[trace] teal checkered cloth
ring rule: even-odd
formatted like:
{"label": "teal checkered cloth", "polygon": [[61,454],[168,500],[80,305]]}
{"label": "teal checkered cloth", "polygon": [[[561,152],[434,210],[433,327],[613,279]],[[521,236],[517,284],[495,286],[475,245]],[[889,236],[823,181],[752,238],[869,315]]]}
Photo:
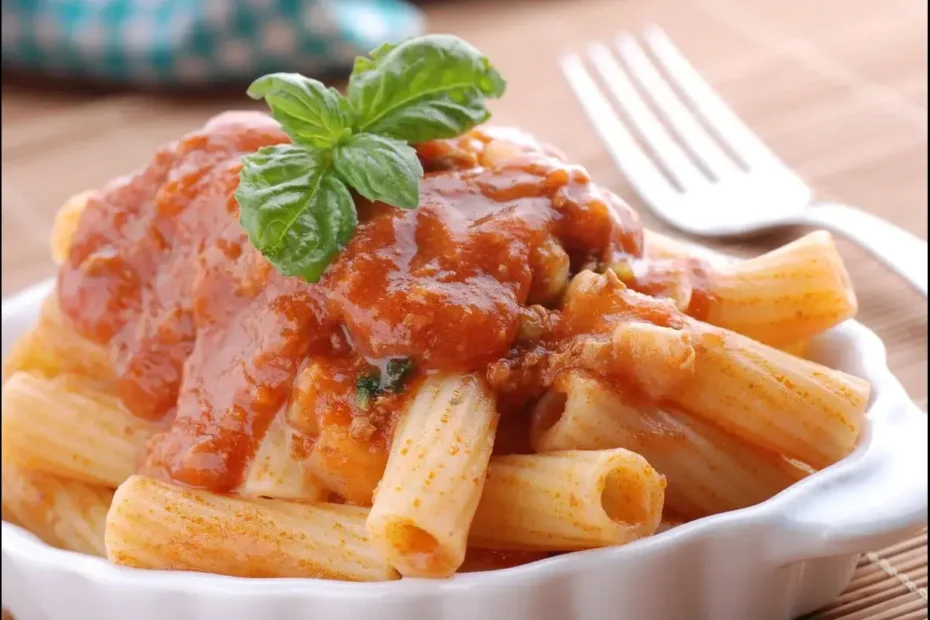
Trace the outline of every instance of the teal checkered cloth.
{"label": "teal checkered cloth", "polygon": [[176,85],[247,82],[263,74],[276,71],[291,71],[314,75],[348,69],[356,56],[365,54],[386,41],[395,41],[422,33],[423,21],[418,10],[400,0],[2,0],[2,66],[122,83]]}

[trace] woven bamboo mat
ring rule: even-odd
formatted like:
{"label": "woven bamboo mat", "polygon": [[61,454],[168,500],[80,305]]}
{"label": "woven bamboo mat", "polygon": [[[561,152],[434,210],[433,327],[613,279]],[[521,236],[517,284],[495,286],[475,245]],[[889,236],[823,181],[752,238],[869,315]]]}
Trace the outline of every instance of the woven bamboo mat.
{"label": "woven bamboo mat", "polygon": [[[649,22],[661,24],[701,71],[771,147],[825,195],[868,210],[927,238],[927,6],[914,0],[701,0],[689,3],[666,0],[498,0],[427,4],[431,30],[460,33],[489,54],[509,81],[509,93],[494,108],[497,122],[519,125],[560,146],[599,180],[625,197],[632,196],[563,83],[554,61],[558,51]],[[214,111],[251,105],[239,94],[182,97],[68,90],[34,79],[29,84],[5,79],[2,98],[2,289],[4,296],[54,271],[47,254],[47,237],[55,210],[71,193],[97,185],[146,161],[155,146],[195,127]],[[927,407],[927,302],[853,244],[841,242],[841,249],[858,290],[861,320],[885,340],[892,369],[918,404]],[[850,588],[833,605],[812,617],[821,620],[927,620],[927,533],[900,544],[864,555]],[[764,252],[799,232],[720,248],[743,254]],[[662,228],[647,216],[648,225]]]}

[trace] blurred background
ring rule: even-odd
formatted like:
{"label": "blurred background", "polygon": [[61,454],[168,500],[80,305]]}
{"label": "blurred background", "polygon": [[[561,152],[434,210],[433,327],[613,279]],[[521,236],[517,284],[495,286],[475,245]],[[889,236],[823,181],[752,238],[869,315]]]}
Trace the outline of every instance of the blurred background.
{"label": "blurred background", "polygon": [[[560,147],[572,161],[585,165],[596,180],[633,204],[637,202],[568,89],[555,62],[560,52],[650,23],[660,24],[702,73],[770,147],[826,197],[843,200],[927,238],[927,5],[913,0],[551,0],[470,0],[419,2],[389,0],[4,0],[2,4],[2,289],[4,296],[54,273],[46,243],[55,211],[69,196],[144,165],[156,147],[201,125],[211,115],[226,109],[264,107],[243,95],[248,82],[267,71],[290,70],[340,84],[353,58],[385,42],[424,32],[450,32],[464,37],[489,56],[509,82],[507,96],[492,103],[495,123],[519,126]],[[894,371],[921,407],[927,407],[927,302],[858,247],[839,242],[858,291],[862,320],[884,338]],[[821,619],[927,619],[926,535],[920,543],[865,560],[863,580]],[[801,234],[795,231],[720,248],[743,255],[762,253]],[[664,228],[645,215],[647,226]]]}

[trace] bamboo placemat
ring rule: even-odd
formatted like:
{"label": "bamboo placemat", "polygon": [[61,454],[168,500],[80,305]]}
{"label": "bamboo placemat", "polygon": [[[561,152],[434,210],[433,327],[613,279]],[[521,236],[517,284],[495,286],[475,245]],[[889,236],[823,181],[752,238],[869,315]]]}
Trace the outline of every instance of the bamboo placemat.
{"label": "bamboo placemat", "polygon": [[[688,3],[665,0],[496,0],[427,5],[431,30],[459,33],[488,53],[509,80],[509,94],[494,106],[496,122],[518,125],[561,147],[572,159],[585,165],[597,180],[629,199],[631,194],[562,81],[554,61],[559,51],[650,22],[661,24],[693,62],[770,146],[824,194],[871,211],[927,238],[927,5],[913,0],[748,0],[704,0]],[[2,289],[4,296],[54,271],[47,254],[47,237],[55,210],[71,194],[144,164],[155,146],[198,126],[210,113],[251,104],[238,94],[192,97],[78,92],[5,82],[2,99]],[[858,290],[861,320],[885,340],[892,369],[918,404],[927,407],[927,302],[856,246],[842,240],[839,245]],[[927,538],[925,533],[901,544],[863,556],[851,587],[834,604],[813,617],[819,620],[927,620]],[[744,254],[762,252],[800,233],[796,233],[720,248]],[[662,228],[647,215],[647,225]]]}

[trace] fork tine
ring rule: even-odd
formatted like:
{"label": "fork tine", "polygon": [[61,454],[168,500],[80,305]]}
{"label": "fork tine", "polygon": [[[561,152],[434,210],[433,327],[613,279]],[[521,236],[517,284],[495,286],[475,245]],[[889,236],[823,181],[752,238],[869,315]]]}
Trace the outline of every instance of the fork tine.
{"label": "fork tine", "polygon": [[631,122],[668,173],[683,191],[708,182],[682,148],[678,146],[638,93],[624,70],[618,63],[608,47],[600,43],[589,45],[588,55],[592,63],[613,96],[615,102],[625,110]]}
{"label": "fork tine", "polygon": [[640,148],[618,117],[617,113],[584,66],[580,57],[573,53],[562,57],[559,62],[561,68],[571,88],[595,129],[601,136],[617,166],[622,171],[636,191],[647,201],[655,205],[675,200],[676,192],[662,173]]}
{"label": "fork tine", "polygon": [[756,163],[780,163],[775,156],[755,135],[715,92],[672,42],[662,29],[653,25],[644,29],[643,36],[653,54],[664,66],[669,76],[678,86],[694,107],[716,131],[720,137],[748,167]]}
{"label": "fork tine", "polygon": [[632,35],[620,34],[615,43],[618,53],[629,69],[632,76],[638,83],[641,89],[646,92],[665,119],[679,137],[713,176],[719,179],[737,170],[735,162],[716,144],[706,130],[685,106],[656,68]]}

